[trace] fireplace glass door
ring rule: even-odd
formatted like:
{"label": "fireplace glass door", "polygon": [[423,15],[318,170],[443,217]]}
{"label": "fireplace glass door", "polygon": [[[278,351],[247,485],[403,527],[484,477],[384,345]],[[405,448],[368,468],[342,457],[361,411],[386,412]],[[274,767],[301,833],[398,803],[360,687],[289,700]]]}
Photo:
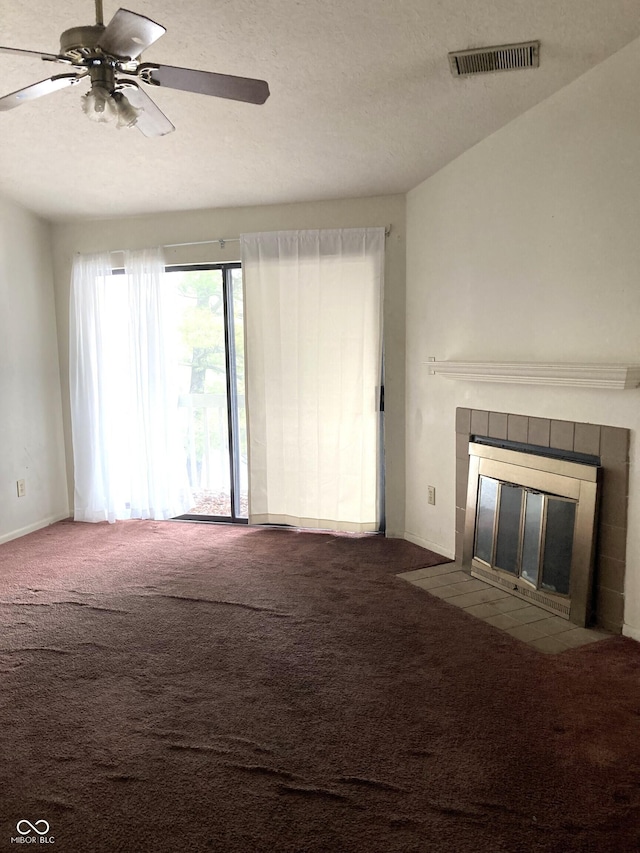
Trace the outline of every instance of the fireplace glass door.
{"label": "fireplace glass door", "polygon": [[465,522],[463,565],[469,567],[472,575],[580,625],[586,625],[590,615],[597,505],[600,476],[600,466],[475,442],[469,442],[469,468]]}
{"label": "fireplace glass door", "polygon": [[577,501],[505,482],[486,476],[479,476],[474,558],[491,568],[524,581],[532,587],[561,595],[569,595]]}

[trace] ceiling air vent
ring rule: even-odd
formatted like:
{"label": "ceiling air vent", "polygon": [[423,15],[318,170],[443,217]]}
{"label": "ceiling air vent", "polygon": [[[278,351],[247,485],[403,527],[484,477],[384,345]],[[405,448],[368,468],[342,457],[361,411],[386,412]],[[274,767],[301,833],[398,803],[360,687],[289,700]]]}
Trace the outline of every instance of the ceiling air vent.
{"label": "ceiling air vent", "polygon": [[492,72],[514,70],[538,67],[540,42],[536,41],[524,43],[481,48],[449,53],[449,60],[452,73],[456,77],[473,75]]}

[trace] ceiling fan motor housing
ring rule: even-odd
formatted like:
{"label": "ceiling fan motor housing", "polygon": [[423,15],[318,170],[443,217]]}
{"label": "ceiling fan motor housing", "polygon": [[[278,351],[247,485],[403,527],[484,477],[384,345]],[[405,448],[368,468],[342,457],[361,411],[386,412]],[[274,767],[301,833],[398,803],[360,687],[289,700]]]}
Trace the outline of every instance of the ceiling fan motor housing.
{"label": "ceiling fan motor housing", "polygon": [[78,61],[82,62],[87,59],[100,53],[98,46],[99,41],[105,30],[104,25],[86,25],[88,26],[74,27],[63,32],[60,38],[60,46],[61,54],[73,61]]}

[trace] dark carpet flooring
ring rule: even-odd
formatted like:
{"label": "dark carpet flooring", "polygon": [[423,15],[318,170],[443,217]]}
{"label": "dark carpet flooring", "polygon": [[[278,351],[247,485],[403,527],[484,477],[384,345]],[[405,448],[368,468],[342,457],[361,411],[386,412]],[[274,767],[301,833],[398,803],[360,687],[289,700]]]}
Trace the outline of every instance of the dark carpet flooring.
{"label": "dark carpet flooring", "polygon": [[620,637],[548,657],[393,575],[444,560],[403,540],[168,522],[87,525],[64,522],[0,547],[0,850],[33,848],[92,853],[202,851],[237,853],[516,853],[521,851],[619,853],[640,850],[640,645]]}

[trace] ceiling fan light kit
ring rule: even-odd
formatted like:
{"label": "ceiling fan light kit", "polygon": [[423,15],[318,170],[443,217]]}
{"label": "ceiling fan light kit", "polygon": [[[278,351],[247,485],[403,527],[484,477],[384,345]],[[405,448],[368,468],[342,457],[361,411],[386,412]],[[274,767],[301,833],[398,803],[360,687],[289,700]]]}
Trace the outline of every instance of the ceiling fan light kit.
{"label": "ceiling fan light kit", "polygon": [[165,33],[165,28],[146,17],[120,8],[106,26],[102,22],[102,0],[96,0],[96,24],[69,28],[60,36],[60,54],[51,54],[0,46],[0,52],[38,57],[46,62],[62,63],[73,68],[73,72],[53,76],[0,98],[0,111],[12,109],[26,102],[74,85],[88,78],[91,89],[82,97],[82,109],[91,120],[102,123],[112,123],[119,127],[136,127],[146,136],[162,136],[174,130],[174,126],[134,78],[138,78],[146,85],[173,89],[262,105],[270,95],[267,81],[191,69],[137,62],[141,53]]}
{"label": "ceiling fan light kit", "polygon": [[84,113],[93,121],[101,123],[113,123],[119,128],[135,126],[141,111],[142,110],[134,108],[123,94],[117,91],[111,93],[107,90],[97,86],[92,86],[91,90],[82,96],[82,108]]}

